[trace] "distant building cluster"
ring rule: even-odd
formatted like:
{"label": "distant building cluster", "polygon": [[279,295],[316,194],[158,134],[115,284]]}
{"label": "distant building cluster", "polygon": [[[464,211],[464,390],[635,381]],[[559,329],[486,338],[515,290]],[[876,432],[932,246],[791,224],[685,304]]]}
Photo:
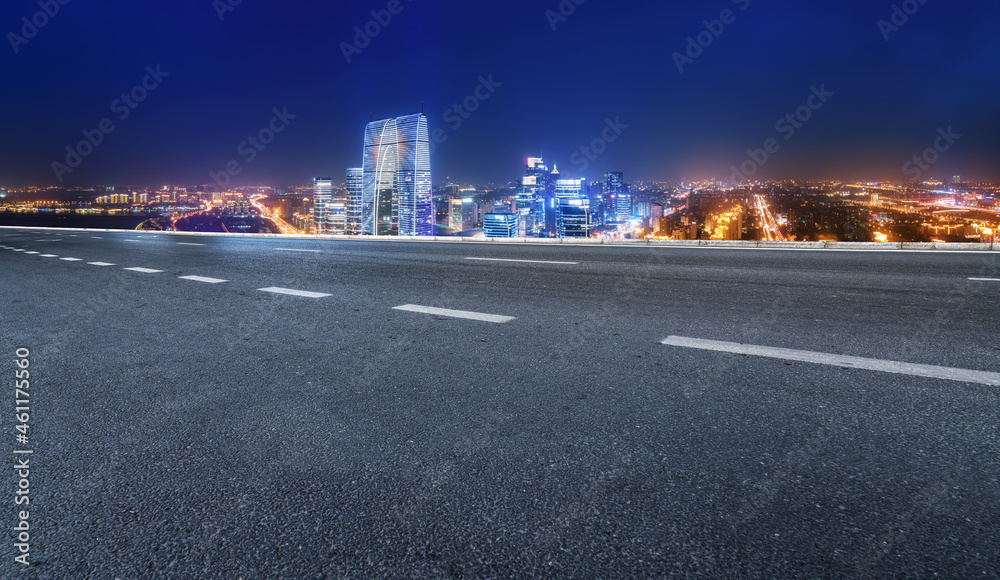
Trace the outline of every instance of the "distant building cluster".
{"label": "distant building cluster", "polygon": [[94,203],[98,205],[145,205],[149,203],[149,195],[146,193],[121,193],[102,196],[96,198]]}
{"label": "distant building cluster", "polygon": [[315,178],[314,183],[314,195],[312,211],[313,232],[320,234],[434,236],[435,219],[430,161],[430,147],[427,118],[421,113],[402,117],[371,122],[365,128],[362,167],[348,168],[346,174],[346,195],[343,201],[334,200],[332,178]]}

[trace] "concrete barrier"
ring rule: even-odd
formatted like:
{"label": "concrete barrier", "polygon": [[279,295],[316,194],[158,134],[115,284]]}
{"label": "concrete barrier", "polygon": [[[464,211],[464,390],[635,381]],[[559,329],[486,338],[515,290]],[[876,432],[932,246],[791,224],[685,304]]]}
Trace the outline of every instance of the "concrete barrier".
{"label": "concrete barrier", "polygon": [[626,240],[595,238],[479,238],[451,236],[421,237],[322,235],[251,234],[212,232],[187,232],[101,229],[89,228],[67,228],[8,226],[0,225],[0,229],[56,232],[126,233],[138,235],[166,236],[259,238],[278,238],[286,240],[319,240],[369,242],[450,243],[511,244],[534,244],[547,245],[552,244],[583,245],[677,247],[767,249],[838,250],[851,249],[855,250],[946,251],[1000,251],[1000,244],[980,243],[934,243],[912,242],[889,243],[839,242],[786,242],[699,240]]}

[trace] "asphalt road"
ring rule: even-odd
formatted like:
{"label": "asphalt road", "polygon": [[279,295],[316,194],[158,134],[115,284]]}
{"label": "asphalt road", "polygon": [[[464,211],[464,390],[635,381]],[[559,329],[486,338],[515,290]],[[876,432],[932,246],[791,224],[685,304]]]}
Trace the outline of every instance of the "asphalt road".
{"label": "asphalt road", "polygon": [[[809,578],[1000,578],[1000,385],[898,373],[665,345],[672,336],[1000,374],[1000,255],[986,253],[817,251],[321,241],[104,233],[1,230],[0,266],[0,370],[12,386],[15,348],[31,349],[31,567],[14,563],[13,532],[7,532],[0,568],[2,578]],[[0,505],[0,523],[10,531],[17,522],[16,474],[10,471]],[[4,449],[14,450],[13,389],[2,399]],[[514,318],[502,323],[422,313],[424,306]],[[319,293],[319,298],[263,292],[262,287]]]}

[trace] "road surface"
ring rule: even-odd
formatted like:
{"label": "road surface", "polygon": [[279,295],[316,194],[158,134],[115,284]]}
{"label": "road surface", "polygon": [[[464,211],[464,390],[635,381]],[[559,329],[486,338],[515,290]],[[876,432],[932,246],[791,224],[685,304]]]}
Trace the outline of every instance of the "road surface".
{"label": "road surface", "polygon": [[[323,241],[0,229],[0,326],[8,386],[13,384],[15,348],[31,350],[31,567],[17,565],[10,531],[0,578],[656,578],[901,577],[996,578],[1000,573],[1000,396],[1000,255],[968,252],[832,251]],[[15,474],[9,472],[4,527],[16,525]],[[3,412],[7,449],[15,448],[13,408]]]}

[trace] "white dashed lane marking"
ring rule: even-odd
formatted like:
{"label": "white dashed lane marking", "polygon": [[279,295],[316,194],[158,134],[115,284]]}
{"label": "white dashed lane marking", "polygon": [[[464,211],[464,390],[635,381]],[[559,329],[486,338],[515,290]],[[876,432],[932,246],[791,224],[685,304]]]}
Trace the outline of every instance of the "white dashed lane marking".
{"label": "white dashed lane marking", "polygon": [[89,265],[104,267],[115,266],[116,264],[104,262],[90,262]]}
{"label": "white dashed lane marking", "polygon": [[392,309],[398,310],[446,317],[466,319],[495,323],[505,323],[516,319],[513,317],[463,311],[437,308],[415,305],[403,305]]}
{"label": "white dashed lane marking", "polygon": [[84,260],[77,258],[68,257],[66,258],[60,258],[62,261],[75,262]]}
{"label": "white dashed lane marking", "polygon": [[556,261],[528,260],[522,259],[483,258],[481,257],[467,257],[466,260],[481,261],[511,262],[518,263],[552,264],[559,265],[578,265],[580,262]]}
{"label": "white dashed lane marking", "polygon": [[228,282],[228,280],[219,279],[207,277],[195,276],[181,276],[180,279],[199,282],[213,284],[217,284],[221,283]]}
{"label": "white dashed lane marking", "polygon": [[275,251],[294,252],[320,253],[320,250],[298,249],[276,248]]}
{"label": "white dashed lane marking", "polygon": [[203,246],[206,244],[196,243],[179,243],[176,245],[189,246]]}
{"label": "white dashed lane marking", "polygon": [[296,296],[312,298],[322,298],[331,296],[333,295],[321,293],[274,287],[270,287],[268,288],[262,288],[258,291],[264,292]]}
{"label": "white dashed lane marking", "polygon": [[132,268],[124,268],[125,270],[148,274],[161,273],[164,271],[159,270],[137,267]]}
{"label": "white dashed lane marking", "polygon": [[789,349],[671,336],[663,341],[664,345],[777,359],[890,373],[963,382],[1000,386],[1000,373],[909,363]]}

